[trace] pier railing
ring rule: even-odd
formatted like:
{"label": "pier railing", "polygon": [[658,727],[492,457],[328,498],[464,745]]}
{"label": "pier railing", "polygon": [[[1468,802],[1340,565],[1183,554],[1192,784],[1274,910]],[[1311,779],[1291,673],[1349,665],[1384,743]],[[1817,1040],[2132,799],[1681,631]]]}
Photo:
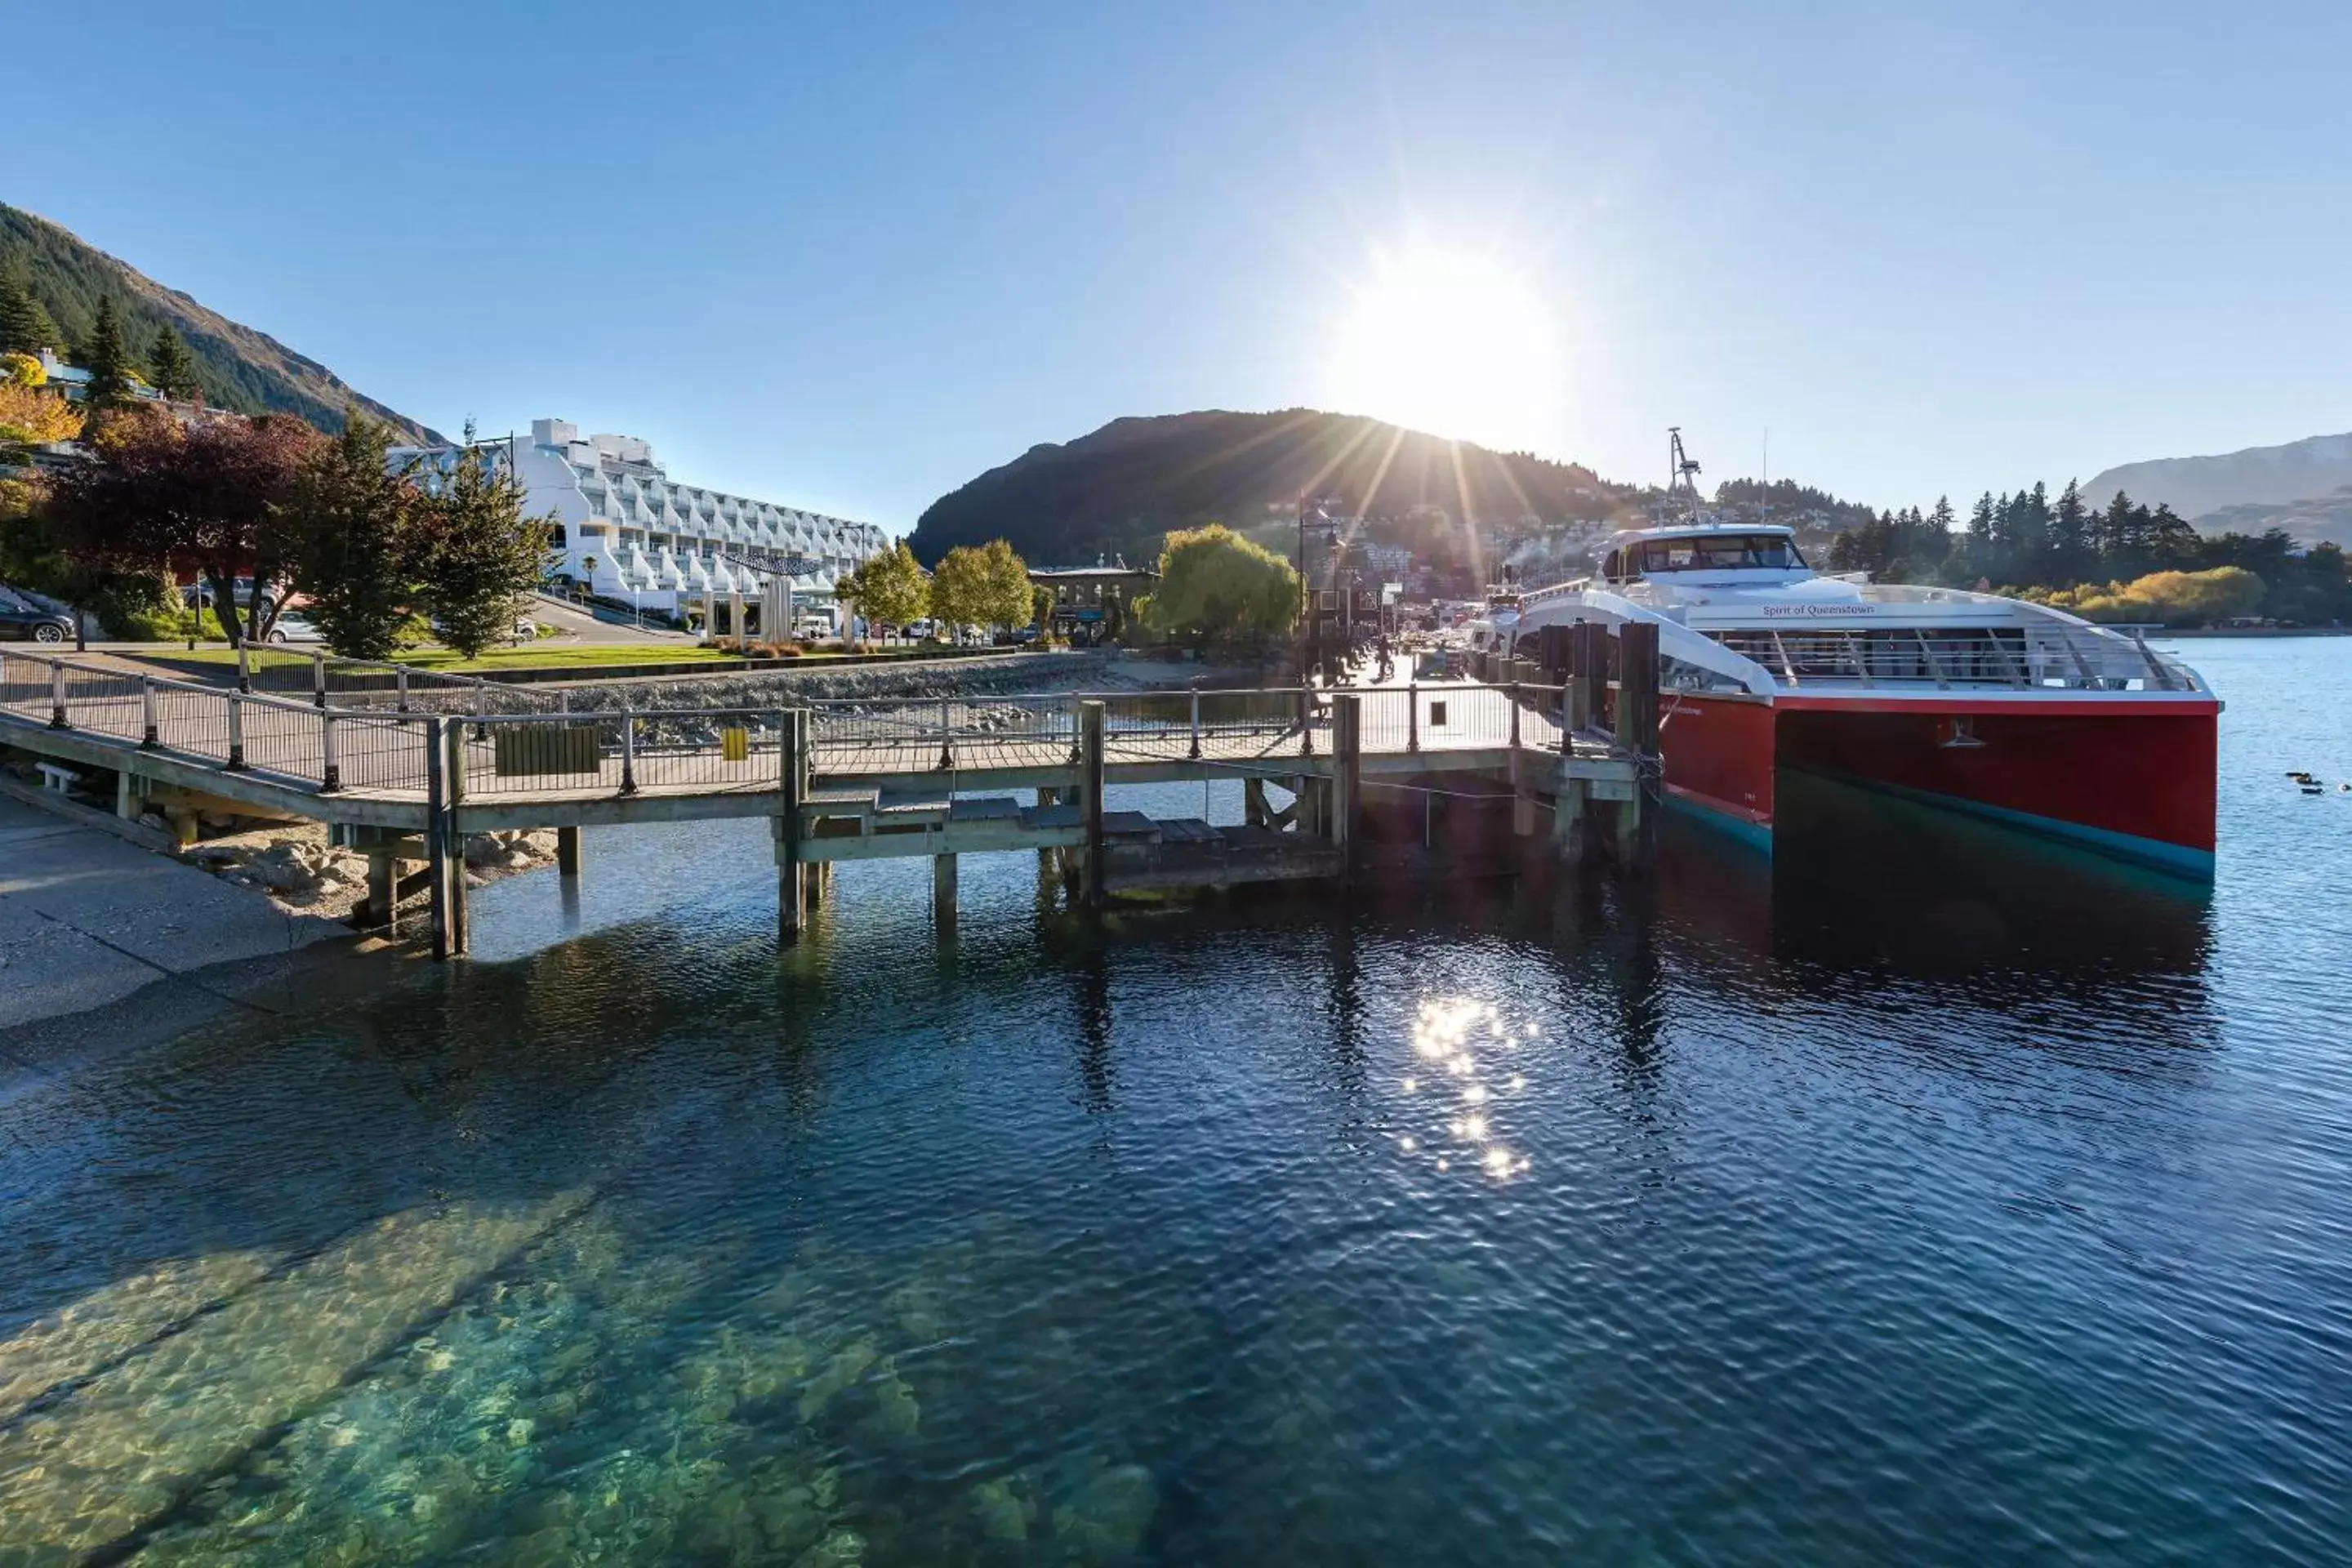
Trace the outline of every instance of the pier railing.
{"label": "pier railing", "polygon": [[327,794],[351,786],[386,790],[422,789],[425,773],[423,716],[317,704],[12,651],[0,656],[0,710],[57,730],[79,731],[234,772],[250,772]]}
{"label": "pier railing", "polygon": [[[1051,693],[806,702],[809,768],[819,777],[882,779],[1059,768],[1079,761],[1083,705],[1103,704],[1105,756],[1113,763],[1223,763],[1251,771],[1333,752],[1331,690],[1271,689],[1100,693]],[[422,795],[429,781],[425,712],[240,690],[35,654],[0,654],[0,713],[325,794],[345,789]],[[453,786],[467,798],[780,790],[784,707],[443,713],[455,741]],[[1570,748],[1564,688],[1444,683],[1359,689],[1363,750],[1384,753]],[[302,658],[258,667],[268,671],[318,667]]]}

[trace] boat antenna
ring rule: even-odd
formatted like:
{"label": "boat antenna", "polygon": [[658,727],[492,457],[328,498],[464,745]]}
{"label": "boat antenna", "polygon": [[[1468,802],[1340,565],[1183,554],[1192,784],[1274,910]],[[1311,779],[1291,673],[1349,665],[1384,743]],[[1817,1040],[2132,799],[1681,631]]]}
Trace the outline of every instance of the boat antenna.
{"label": "boat antenna", "polygon": [[1702,504],[1696,482],[1702,466],[1687,455],[1677,426],[1669,427],[1670,446],[1670,468],[1669,496],[1683,494],[1687,496],[1689,508],[1695,513]]}

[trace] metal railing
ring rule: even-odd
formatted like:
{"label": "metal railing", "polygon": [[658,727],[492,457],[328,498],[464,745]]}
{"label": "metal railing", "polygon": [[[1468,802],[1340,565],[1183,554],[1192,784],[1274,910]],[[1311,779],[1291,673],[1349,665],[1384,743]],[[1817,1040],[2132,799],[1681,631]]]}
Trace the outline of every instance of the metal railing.
{"label": "metal railing", "polygon": [[[1265,762],[1328,756],[1334,747],[1332,690],[1278,689],[1042,694],[807,702],[811,772],[840,779],[1066,767],[1079,761],[1081,704],[1102,702],[1106,754],[1113,763]],[[327,794],[346,788],[423,796],[429,775],[425,715],[298,699],[138,674],[40,655],[0,654],[0,713]],[[782,787],[784,707],[627,709],[455,715],[456,787],[467,798],[772,791]],[[1562,725],[1567,689],[1535,685],[1419,684],[1358,690],[1363,747],[1376,753],[1570,747]],[[307,657],[260,668],[319,668]]]}
{"label": "metal railing", "polygon": [[[1762,629],[1713,633],[1724,647],[1759,663],[1790,687],[1843,681],[1869,687],[1884,684],[2084,690],[2199,690],[2197,677],[2184,666],[2149,648],[2138,638],[2074,626],[2053,618],[2005,626],[1931,630],[1927,627]],[[1670,668],[1667,686],[1690,686]]]}
{"label": "metal railing", "polygon": [[59,730],[83,732],[236,772],[251,772],[326,794],[357,784],[377,790],[422,789],[425,773],[423,721],[388,713],[362,713],[40,656],[0,653],[0,710]]}

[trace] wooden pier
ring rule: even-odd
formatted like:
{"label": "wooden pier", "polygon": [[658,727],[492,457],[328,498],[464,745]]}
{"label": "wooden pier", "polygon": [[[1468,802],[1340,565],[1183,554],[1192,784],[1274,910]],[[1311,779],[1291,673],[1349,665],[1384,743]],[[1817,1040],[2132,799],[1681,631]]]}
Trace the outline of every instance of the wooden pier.
{"label": "wooden pier", "polygon": [[[106,664],[11,652],[0,657],[0,744],[56,764],[111,772],[122,816],[159,809],[188,842],[199,807],[320,821],[370,858],[370,925],[396,931],[404,901],[425,892],[435,955],[463,953],[469,945],[463,849],[471,832],[554,828],[562,878],[583,876],[582,826],[758,816],[769,818],[779,875],[779,934],[795,940],[840,860],[930,856],[934,905],[943,927],[953,923],[961,855],[1029,851],[1087,907],[1125,892],[1348,877],[1362,864],[1368,826],[1467,793],[1507,803],[1513,835],[1548,856],[1580,857],[1591,842],[1638,858],[1647,833],[1656,753],[1654,657],[1628,645],[1622,663],[1637,677],[1612,689],[1595,653],[1560,679],[1316,690],[1295,689],[807,702],[782,708],[479,711],[470,690],[435,694],[451,711],[429,711],[404,680],[373,691],[335,691],[321,663],[309,701],[133,673]],[[1240,779],[1247,820],[1237,828],[1110,809],[1107,792],[1119,784]]]}

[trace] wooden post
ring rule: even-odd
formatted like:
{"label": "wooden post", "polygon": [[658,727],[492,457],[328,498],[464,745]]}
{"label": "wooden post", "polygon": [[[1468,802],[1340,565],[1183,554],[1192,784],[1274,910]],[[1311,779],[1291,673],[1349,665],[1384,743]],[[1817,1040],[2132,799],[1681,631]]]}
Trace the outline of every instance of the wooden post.
{"label": "wooden post", "polygon": [[461,721],[446,727],[449,753],[446,790],[447,837],[450,847],[450,943],[453,953],[462,957],[470,952],[467,843],[461,811],[465,796],[465,766],[466,726]]}
{"label": "wooden post", "polygon": [[397,936],[397,861],[390,847],[376,845],[367,848],[367,893],[368,910],[362,923],[378,929],[387,938]]}
{"label": "wooden post", "polygon": [[1626,622],[1620,629],[1620,661],[1618,742],[1638,759],[1637,783],[1632,801],[1622,804],[1618,833],[1621,858],[1628,866],[1647,863],[1654,840],[1654,807],[1661,758],[1659,626],[1654,622]]}
{"label": "wooden post", "polygon": [[425,837],[428,868],[429,914],[432,957],[445,961],[450,954],[449,893],[449,850],[446,797],[446,721],[436,713],[424,720],[426,784]]}
{"label": "wooden post", "polygon": [[800,861],[803,804],[806,794],[807,710],[793,709],[779,714],[780,756],[780,810],[772,820],[779,889],[779,942],[788,945],[798,941],[805,926],[804,882]]}
{"label": "wooden post", "polygon": [[949,853],[932,856],[932,901],[935,924],[939,931],[943,934],[952,931],[957,921],[958,870],[958,856]]}
{"label": "wooden post", "polygon": [[1264,778],[1254,774],[1244,777],[1244,826],[1255,827],[1267,826],[1270,812],[1265,798]]}
{"label": "wooden post", "polygon": [[1570,646],[1573,669],[1570,679],[1571,731],[1587,730],[1600,723],[1604,714],[1608,647],[1611,640],[1607,626],[1600,622],[1578,622]]}
{"label": "wooden post", "polygon": [[1106,898],[1106,875],[1104,833],[1105,798],[1105,705],[1100,700],[1088,700],[1079,704],[1082,756],[1081,761],[1086,854],[1084,896],[1088,908],[1100,908]]}
{"label": "wooden post", "polygon": [[577,826],[557,827],[557,859],[560,879],[577,879],[582,872],[582,828]]}
{"label": "wooden post", "polygon": [[1350,873],[1355,858],[1360,828],[1362,714],[1360,696],[1349,691],[1334,699],[1334,762],[1331,778],[1332,798],[1328,826],[1331,841],[1340,853],[1343,878]]}
{"label": "wooden post", "polygon": [[1563,776],[1559,779],[1554,805],[1553,834],[1557,853],[1563,862],[1572,864],[1581,859],[1585,850],[1585,814],[1588,782],[1581,778]]}

